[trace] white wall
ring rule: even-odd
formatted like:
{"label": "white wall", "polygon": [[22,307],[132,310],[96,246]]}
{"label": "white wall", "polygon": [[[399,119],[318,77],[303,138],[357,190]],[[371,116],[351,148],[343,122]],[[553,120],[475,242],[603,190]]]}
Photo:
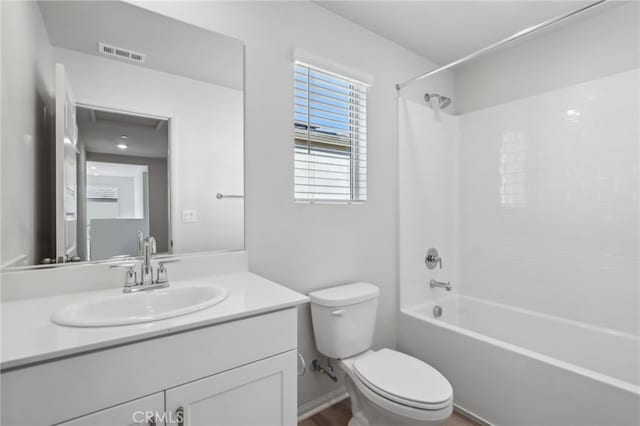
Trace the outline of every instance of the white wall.
{"label": "white wall", "polygon": [[612,2],[576,18],[515,43],[512,47],[506,48],[455,69],[455,108],[458,113],[464,113],[602,77],[636,68],[640,65],[640,2]]}
{"label": "white wall", "polygon": [[461,117],[462,135],[460,162],[461,278],[464,292],[472,295],[634,334],[640,334],[640,201],[639,162],[640,71],[633,70],[467,114]]}
{"label": "white wall", "polygon": [[49,122],[52,109],[53,83],[53,64],[49,39],[36,2],[1,2],[2,102],[1,124],[2,130],[1,162],[2,174],[1,196],[2,214],[1,265],[26,255],[26,264],[39,263],[39,256],[52,256],[51,252],[47,254],[45,246],[50,245],[48,216],[37,218],[37,212],[47,212],[41,201],[52,189],[44,187],[50,179],[46,156],[50,148]]}
{"label": "white wall", "polygon": [[[170,127],[171,148],[170,159],[173,252],[184,253],[240,248],[244,247],[242,200],[217,200],[215,193],[243,194],[242,91],[197,81],[116,61],[61,48],[54,48],[55,61],[65,65],[77,102],[82,103],[171,118]],[[182,209],[197,210],[198,223],[182,224]]]}
{"label": "white wall", "polygon": [[[236,37],[245,43],[246,242],[252,271],[303,293],[336,284],[357,280],[365,280],[377,284],[381,290],[375,346],[394,346],[397,303],[396,236],[397,214],[397,109],[395,84],[431,68],[434,64],[310,2],[148,2],[144,6],[176,18]],[[301,48],[342,64],[371,73],[375,80],[368,96],[368,163],[368,201],[361,205],[339,205],[295,204],[293,197],[293,92],[292,48]],[[299,404],[306,404],[337,387],[329,379],[308,371],[299,381]],[[299,349],[308,362],[316,356],[308,309],[301,309],[299,327]],[[448,73],[435,83],[437,89],[451,94],[453,83]]]}

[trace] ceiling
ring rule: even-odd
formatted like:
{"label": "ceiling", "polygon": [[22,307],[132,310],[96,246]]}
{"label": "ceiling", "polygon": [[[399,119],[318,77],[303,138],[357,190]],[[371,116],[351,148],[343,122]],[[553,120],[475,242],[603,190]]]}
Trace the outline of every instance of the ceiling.
{"label": "ceiling", "polygon": [[316,1],[319,5],[426,58],[443,65],[528,27],[580,8],[592,2],[588,1]]}
{"label": "ceiling", "polygon": [[124,164],[105,162],[87,161],[88,172],[90,176],[102,176],[125,177],[135,178],[145,172],[148,172],[148,166],[144,165],[138,165]]}
{"label": "ceiling", "polygon": [[[77,107],[77,121],[80,140],[84,145],[87,152],[92,153],[118,155],[130,157],[167,158],[168,154],[168,122],[162,119],[89,109],[84,107]],[[122,150],[116,146],[121,143],[127,144],[127,150]]]}
{"label": "ceiling", "polygon": [[85,120],[101,122],[106,121],[121,124],[129,124],[144,127],[142,128],[153,129],[160,128],[166,121],[166,119],[155,118],[151,117],[136,115],[131,115],[108,111],[98,110],[82,107],[78,108],[82,120]]}
{"label": "ceiling", "polygon": [[[243,88],[243,45],[241,41],[172,19],[123,2],[109,1],[40,1],[39,5],[51,43],[56,46],[131,64],[145,67],[201,81],[238,89]],[[98,42],[146,54],[145,64],[137,64],[130,61],[103,55],[98,52]]]}

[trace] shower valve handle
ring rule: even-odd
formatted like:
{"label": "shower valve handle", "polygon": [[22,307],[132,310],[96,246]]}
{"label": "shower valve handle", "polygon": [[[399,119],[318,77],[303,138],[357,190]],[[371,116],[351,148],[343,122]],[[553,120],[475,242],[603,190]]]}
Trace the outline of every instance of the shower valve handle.
{"label": "shower valve handle", "polygon": [[441,270],[442,268],[442,259],[439,254],[438,250],[434,248],[429,248],[427,252],[427,254],[425,258],[425,265],[426,265],[428,269],[434,269],[437,264]]}

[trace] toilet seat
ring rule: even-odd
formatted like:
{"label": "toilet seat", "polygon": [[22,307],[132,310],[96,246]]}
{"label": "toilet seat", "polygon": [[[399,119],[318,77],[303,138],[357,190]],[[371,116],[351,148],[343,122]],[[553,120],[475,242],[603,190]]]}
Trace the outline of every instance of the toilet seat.
{"label": "toilet seat", "polygon": [[423,410],[439,410],[452,406],[453,392],[451,385],[445,377],[435,369],[417,358],[389,349],[383,349],[376,352],[369,352],[366,356],[358,357],[353,363],[354,381],[358,381],[379,396],[398,404],[408,407]]}

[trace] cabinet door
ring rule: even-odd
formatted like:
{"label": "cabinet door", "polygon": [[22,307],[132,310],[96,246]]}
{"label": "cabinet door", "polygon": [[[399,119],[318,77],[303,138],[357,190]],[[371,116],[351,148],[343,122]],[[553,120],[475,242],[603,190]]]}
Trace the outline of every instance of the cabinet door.
{"label": "cabinet door", "polygon": [[128,402],[65,422],[58,424],[62,426],[102,426],[139,425],[158,426],[163,425],[166,418],[164,414],[164,393],[160,392],[155,394]]}
{"label": "cabinet door", "polygon": [[170,417],[181,420],[181,426],[260,426],[295,425],[297,420],[297,402],[296,351],[291,351],[259,361],[171,389],[166,391],[166,408]]}

